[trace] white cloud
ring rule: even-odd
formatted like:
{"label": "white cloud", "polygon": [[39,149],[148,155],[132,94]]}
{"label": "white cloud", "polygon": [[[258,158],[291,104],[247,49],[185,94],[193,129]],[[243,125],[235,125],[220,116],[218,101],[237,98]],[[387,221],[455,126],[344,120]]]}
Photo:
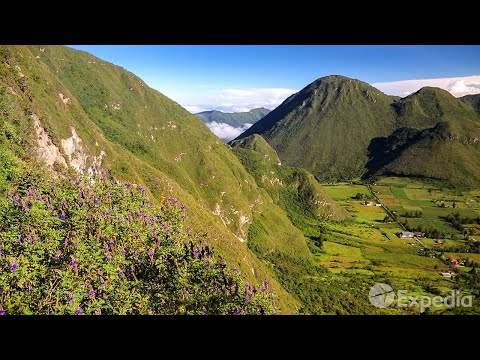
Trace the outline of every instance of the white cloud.
{"label": "white cloud", "polygon": [[387,94],[391,95],[404,96],[417,91],[421,88],[427,86],[438,87],[449,91],[453,96],[458,97],[471,94],[476,94],[480,93],[480,76],[474,74],[474,76],[432,79],[410,80],[398,81],[392,82],[376,83],[370,84]]}
{"label": "white cloud", "polygon": [[234,127],[230,125],[225,123],[210,122],[206,124],[213,133],[223,140],[228,141],[232,140],[252,126],[254,124],[246,123],[242,125],[244,126],[238,127]]}
{"label": "white cloud", "polygon": [[208,108],[206,108],[202,106],[194,105],[186,105],[184,106],[190,113],[195,114],[201,112],[211,110]]}
{"label": "white cloud", "polygon": [[288,97],[299,90],[284,88],[227,88],[225,89],[219,89],[214,91],[208,95],[208,99],[204,97],[202,102],[195,104],[182,105],[188,110],[193,113],[208,110],[217,110],[225,112],[245,112],[255,108],[263,107],[272,110],[282,103]]}

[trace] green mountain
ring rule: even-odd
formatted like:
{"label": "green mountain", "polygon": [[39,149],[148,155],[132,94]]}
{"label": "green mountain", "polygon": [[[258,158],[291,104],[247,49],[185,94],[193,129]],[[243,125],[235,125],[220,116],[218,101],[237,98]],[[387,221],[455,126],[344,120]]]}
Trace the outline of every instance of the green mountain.
{"label": "green mountain", "polygon": [[232,267],[236,266],[250,283],[259,284],[266,279],[270,284],[270,289],[277,295],[279,312],[295,314],[302,305],[298,296],[286,291],[279,281],[279,276],[248,247],[257,239],[251,228],[260,224],[266,233],[257,233],[265,248],[284,257],[309,263],[311,255],[304,236],[291,222],[283,210],[275,204],[266,191],[260,188],[228,146],[219,139],[196,117],[170,99],[150,88],[140,79],[126,70],[103,61],[87,53],[60,46],[0,46],[0,109],[2,113],[0,153],[0,194],[3,198],[24,178],[35,177],[35,171],[45,164],[46,169],[53,174],[68,168],[81,172],[92,165],[101,167],[107,174],[125,182],[133,182],[145,187],[148,194],[157,205],[169,198],[175,198],[186,207],[186,224],[196,232],[198,241],[206,242]]}
{"label": "green mountain", "polygon": [[207,123],[211,122],[224,123],[230,125],[234,127],[241,127],[245,124],[253,124],[262,118],[270,112],[270,110],[262,107],[263,108],[259,108],[253,109],[247,112],[239,112],[227,113],[215,110],[210,111],[206,111],[195,114],[202,122]]}
{"label": "green mountain", "polygon": [[480,111],[480,94],[477,94],[473,95],[468,95],[458,98],[462,101],[470,105],[476,109]]}
{"label": "green mountain", "polygon": [[[328,76],[317,80],[287,99],[278,107],[238,137],[239,139],[255,134],[261,134],[277,152],[280,158],[285,165],[302,167],[312,172],[320,180],[334,180],[361,177],[372,172],[373,167],[378,173],[379,157],[371,152],[377,148],[371,142],[378,138],[387,138],[397,130],[403,128],[422,130],[433,128],[437,123],[444,121],[456,123],[455,127],[461,127],[469,122],[478,123],[480,117],[472,107],[455,98],[445,90],[427,87],[405,98],[400,99],[385,94],[364,82],[341,76]],[[417,158],[403,174],[420,174],[425,158]],[[425,153],[430,158],[436,152],[431,149],[432,153]],[[473,159],[474,153],[466,156]],[[439,157],[438,164],[443,161]]]}
{"label": "green mountain", "polygon": [[339,221],[345,220],[349,217],[344,210],[327,195],[311,173],[301,168],[282,166],[275,151],[260,135],[255,134],[239,140],[233,141],[231,145],[235,153],[245,167],[255,179],[258,185],[267,191],[275,203],[279,205],[288,215],[294,224],[310,237],[320,237],[319,224],[322,220]]}
{"label": "green mountain", "polygon": [[[401,128],[388,137],[374,139],[369,149],[372,155],[368,164],[369,174],[384,175],[412,176],[440,180],[456,186],[464,186],[469,187],[478,186],[480,174],[480,126],[480,122],[467,120],[460,122],[451,120],[447,122],[439,122],[434,127],[423,130],[418,130],[410,128]],[[420,164],[419,159],[426,159]]]}

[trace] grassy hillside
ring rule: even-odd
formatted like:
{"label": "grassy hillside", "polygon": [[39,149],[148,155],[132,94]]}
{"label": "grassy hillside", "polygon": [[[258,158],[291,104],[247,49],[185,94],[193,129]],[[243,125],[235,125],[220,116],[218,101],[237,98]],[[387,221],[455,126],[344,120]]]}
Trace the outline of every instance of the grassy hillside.
{"label": "grassy hillside", "polygon": [[265,108],[257,108],[251,110],[247,112],[241,112],[227,113],[215,110],[202,112],[195,114],[201,121],[205,123],[214,122],[221,123],[225,123],[234,127],[240,127],[247,123],[251,124],[255,123],[266,115],[271,111]]}
{"label": "grassy hillside", "polygon": [[278,107],[238,137],[245,137],[255,133],[262,135],[278,153],[280,158],[286,165],[304,167],[320,179],[332,179],[362,175],[367,157],[367,147],[372,138],[390,134],[394,127],[394,113],[390,106],[393,99],[363,82],[340,76],[330,76],[317,80],[286,100]]}
{"label": "grassy hillside", "polygon": [[[335,180],[364,176],[370,169],[366,165],[373,157],[380,158],[380,154],[374,155],[376,139],[386,138],[400,128],[410,128],[421,130],[432,128],[439,122],[446,121],[459,128],[480,122],[480,116],[472,107],[457,99],[445,90],[427,87],[403,99],[386,95],[366,83],[341,76],[328,76],[317,80],[289,98],[273,111],[242,134],[237,139],[243,138],[253,134],[261,134],[277,152],[280,158],[286,165],[303,167],[312,172],[317,178],[325,180]],[[438,155],[437,161],[432,162],[432,166],[437,166],[445,160],[431,147],[429,152],[424,152],[425,157],[412,158],[408,168],[415,170],[403,174],[420,174],[425,160]],[[474,152],[468,154],[468,150],[463,152],[462,158],[474,163]],[[434,171],[441,172],[441,166]]]}
{"label": "grassy hillside", "polygon": [[480,110],[480,94],[476,94],[474,95],[467,95],[460,98],[458,99],[460,100],[467,104],[468,104],[475,108],[476,110]]}
{"label": "grassy hillside", "polygon": [[[250,224],[258,217],[264,217],[269,238],[276,239],[276,247],[290,250],[293,243],[306,259],[311,255],[301,232],[295,228],[280,208],[276,206],[266,192],[259,188],[234,154],[194,116],[171,100],[149,87],[135,75],[86,53],[59,46],[36,46],[26,47],[1,46],[0,51],[0,103],[9,105],[2,109],[2,127],[6,129],[1,138],[2,164],[2,177],[13,181],[19,168],[34,169],[40,165],[32,159],[32,155],[50,163],[49,169],[60,169],[68,164],[81,171],[93,164],[100,165],[109,174],[123,181],[135,182],[145,187],[156,203],[173,196],[186,206],[189,226],[196,229],[198,238],[203,239],[233,266],[237,266],[249,282],[259,284],[264,280],[270,281],[272,290],[279,298],[279,312],[293,313],[301,303],[280,285],[270,269],[248,249],[247,240]],[[2,184],[2,196],[6,196],[8,185]]]}
{"label": "grassy hillside", "polygon": [[294,224],[303,231],[306,236],[313,237],[321,236],[319,224],[321,220],[330,220],[334,221],[345,220],[348,216],[324,191],[312,174],[301,168],[284,166],[279,163],[276,151],[259,135],[255,134],[239,140],[233,141],[231,145],[235,153],[245,167],[255,179],[258,185],[267,191],[275,203],[279,205],[288,215]]}
{"label": "grassy hillside", "polygon": [[[372,158],[369,163],[372,173],[387,175],[412,176],[439,180],[460,187],[469,187],[478,186],[480,177],[480,126],[478,122],[466,120],[460,123],[456,121],[440,122],[434,127],[422,131],[413,129],[401,129],[385,139],[376,139],[378,148],[372,148]],[[420,167],[418,159],[425,159]]]}

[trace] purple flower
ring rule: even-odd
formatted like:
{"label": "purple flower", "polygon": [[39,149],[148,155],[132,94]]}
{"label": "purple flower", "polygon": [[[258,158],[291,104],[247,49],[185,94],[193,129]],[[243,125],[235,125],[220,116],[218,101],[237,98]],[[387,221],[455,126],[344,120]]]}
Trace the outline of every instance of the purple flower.
{"label": "purple flower", "polygon": [[3,252],[3,249],[1,247],[0,250],[0,256]]}
{"label": "purple flower", "polygon": [[183,204],[182,203],[181,210],[182,211],[184,211],[186,208],[187,207]]}
{"label": "purple flower", "polygon": [[110,212],[108,211],[107,211],[104,213],[106,217],[109,217],[110,216]]}
{"label": "purple flower", "polygon": [[13,197],[13,193],[8,192],[10,193],[7,194],[7,196],[9,199]]}
{"label": "purple flower", "polygon": [[2,295],[3,291],[3,287],[0,286],[0,295]]}
{"label": "purple flower", "polygon": [[81,184],[81,181],[79,180],[78,179],[75,183],[77,186]]}
{"label": "purple flower", "polygon": [[139,188],[142,195],[145,195],[146,191],[146,189],[144,187],[140,186]]}
{"label": "purple flower", "polygon": [[55,211],[53,214],[53,217],[58,218],[58,215]]}
{"label": "purple flower", "polygon": [[190,233],[192,229],[190,227],[186,227],[186,231],[189,233]]}
{"label": "purple flower", "polygon": [[53,256],[56,261],[58,261],[60,257],[60,253],[57,253]]}
{"label": "purple flower", "polygon": [[245,287],[248,292],[250,289],[251,288],[249,283],[247,283],[246,282]]}
{"label": "purple flower", "polygon": [[34,195],[34,189],[35,188],[31,187],[29,189],[28,195],[29,197],[33,197]]}
{"label": "purple flower", "polygon": [[113,246],[115,243],[115,241],[114,240],[110,240],[109,243],[109,245]]}
{"label": "purple flower", "polygon": [[65,220],[67,217],[63,212],[60,216],[61,219]]}
{"label": "purple flower", "polygon": [[62,205],[66,205],[67,204],[67,200],[65,199],[66,198],[62,199]]}
{"label": "purple flower", "polygon": [[75,314],[76,315],[80,315],[82,312],[82,310],[79,306],[75,311],[74,315]]}
{"label": "purple flower", "polygon": [[246,302],[249,302],[251,298],[251,296],[250,295],[246,295],[244,299],[245,299]]}
{"label": "purple flower", "polygon": [[48,202],[47,204],[47,208],[46,206],[47,211],[53,210],[52,209],[52,208],[50,204]]}
{"label": "purple flower", "polygon": [[22,244],[24,240],[20,237],[22,236],[18,236],[17,241],[19,244]]}
{"label": "purple flower", "polygon": [[204,307],[203,306],[202,312],[205,316],[208,312],[206,308]]}
{"label": "purple flower", "polygon": [[73,302],[74,298],[74,296],[70,294],[68,297],[67,301],[70,303]]}
{"label": "purple flower", "polygon": [[148,256],[152,259],[153,259],[155,252],[153,248],[152,250],[148,251]]}
{"label": "purple flower", "polygon": [[94,200],[94,204],[97,205],[100,203],[100,200],[96,198]]}
{"label": "purple flower", "polygon": [[14,206],[18,206],[20,202],[19,199],[19,197],[16,197],[14,200]]}
{"label": "purple flower", "polygon": [[10,265],[10,269],[12,272],[16,272],[16,271],[18,267],[17,263],[14,263]]}
{"label": "purple flower", "polygon": [[38,195],[36,199],[37,200],[42,200],[43,199],[41,195]]}
{"label": "purple flower", "polygon": [[28,203],[24,203],[26,204],[23,204],[22,209],[22,211],[26,211],[30,209],[29,208]]}
{"label": "purple flower", "polygon": [[107,256],[107,260],[110,261],[112,260],[112,257],[109,253]]}
{"label": "purple flower", "polygon": [[0,315],[6,315],[6,311],[2,309],[0,309]]}
{"label": "purple flower", "polygon": [[205,265],[205,267],[208,271],[209,270],[211,266],[210,264],[211,263],[207,261]]}
{"label": "purple flower", "polygon": [[241,312],[237,309],[233,312],[233,315],[240,315]]}
{"label": "purple flower", "polygon": [[122,247],[121,252],[124,256],[126,254],[126,250],[123,248]]}
{"label": "purple flower", "polygon": [[136,259],[138,259],[140,255],[138,251],[137,252],[136,251],[134,255]]}
{"label": "purple flower", "polygon": [[119,276],[122,277],[126,276],[125,275],[123,270],[120,270],[119,272]]}
{"label": "purple flower", "polygon": [[94,296],[96,293],[94,289],[92,287],[89,292],[90,297],[91,296]]}
{"label": "purple flower", "polygon": [[78,261],[77,260],[72,258],[71,263],[70,261],[70,266],[75,267],[78,263]]}

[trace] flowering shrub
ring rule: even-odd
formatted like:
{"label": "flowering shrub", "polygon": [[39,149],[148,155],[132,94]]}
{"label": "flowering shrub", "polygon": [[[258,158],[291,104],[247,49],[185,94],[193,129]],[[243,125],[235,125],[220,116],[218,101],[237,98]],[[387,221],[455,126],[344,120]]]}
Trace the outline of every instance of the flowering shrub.
{"label": "flowering shrub", "polygon": [[184,226],[185,206],[179,206],[177,199],[169,198],[157,207],[146,196],[146,189],[130,183],[124,184],[106,178],[106,174],[93,168],[93,175],[75,178],[65,174],[54,181],[19,186],[5,198],[0,199],[0,314],[243,314],[272,314],[273,300],[265,281],[258,289],[247,283],[236,269],[230,270],[223,259],[215,255],[209,247],[199,243],[189,228]]}

